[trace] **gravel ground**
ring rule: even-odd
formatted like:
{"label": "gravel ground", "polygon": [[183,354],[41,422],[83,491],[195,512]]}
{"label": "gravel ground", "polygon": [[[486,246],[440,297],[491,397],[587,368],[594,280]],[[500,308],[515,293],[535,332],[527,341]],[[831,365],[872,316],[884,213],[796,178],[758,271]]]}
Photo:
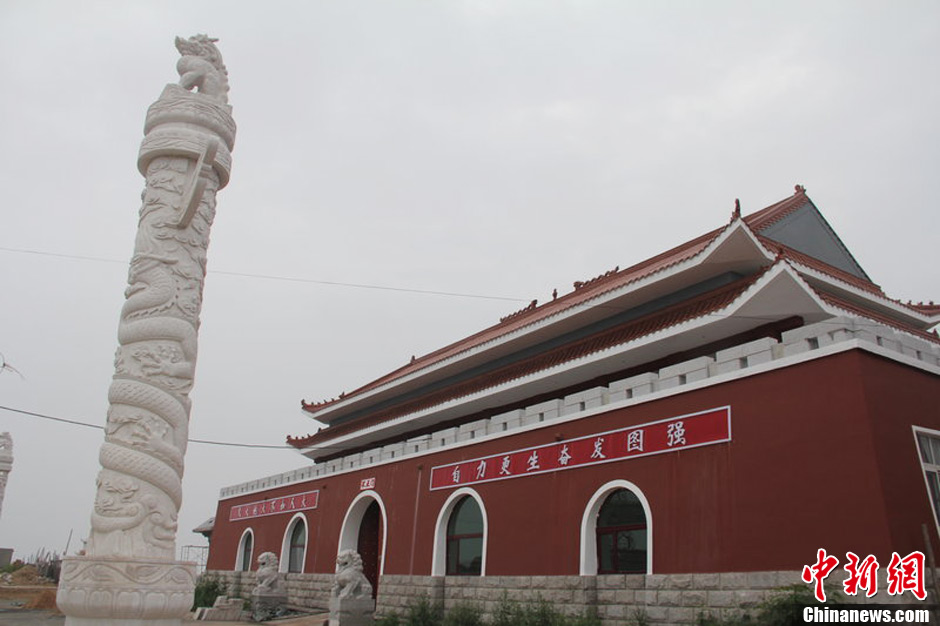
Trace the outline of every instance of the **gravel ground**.
{"label": "gravel ground", "polygon": [[60,614],[56,614],[52,611],[32,610],[0,608],[0,626],[60,626],[64,624],[65,618]]}
{"label": "gravel ground", "polygon": [[[0,626],[64,626],[65,617],[52,611],[0,608]],[[276,620],[265,622],[266,626],[322,626],[328,619],[328,615],[322,614],[295,618]],[[246,626],[247,622],[232,622],[207,621],[203,622],[190,622],[194,624],[206,624],[206,626]],[[190,623],[188,620],[183,623]]]}

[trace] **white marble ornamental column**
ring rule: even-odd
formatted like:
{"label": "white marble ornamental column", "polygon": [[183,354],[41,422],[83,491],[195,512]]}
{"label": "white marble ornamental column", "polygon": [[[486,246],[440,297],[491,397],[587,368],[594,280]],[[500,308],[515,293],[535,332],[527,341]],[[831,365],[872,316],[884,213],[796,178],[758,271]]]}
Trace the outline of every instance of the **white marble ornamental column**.
{"label": "white marble ornamental column", "polygon": [[228,183],[236,128],[227,101],[227,73],[214,40],[202,34],[185,40],[177,37],[179,84],[168,84],[147,114],[137,167],[146,179],[134,251],[119,326],[114,378],[110,388],[105,440],[98,455],[101,464],[86,555],[65,559],[57,596],[58,607],[67,615],[66,626],[178,626],[191,607],[195,578],[195,564],[176,561],[176,535],[190,408],[189,394],[193,385],[199,321],[210,229],[216,210],[216,192]]}
{"label": "white marble ornamental column", "polygon": [[12,468],[13,458],[13,445],[12,438],[8,432],[2,432],[0,435],[0,512],[2,512],[2,507],[8,476]]}

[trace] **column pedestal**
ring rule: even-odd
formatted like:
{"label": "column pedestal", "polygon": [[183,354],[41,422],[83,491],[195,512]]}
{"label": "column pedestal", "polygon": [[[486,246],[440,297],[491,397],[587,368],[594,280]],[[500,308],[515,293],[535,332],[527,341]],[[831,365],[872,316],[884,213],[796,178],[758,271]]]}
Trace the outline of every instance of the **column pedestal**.
{"label": "column pedestal", "polygon": [[152,559],[98,557],[70,557],[63,559],[61,578],[57,594],[57,604],[60,610],[67,615],[66,626],[179,626],[181,618],[187,616],[191,608],[196,576],[196,564]]}

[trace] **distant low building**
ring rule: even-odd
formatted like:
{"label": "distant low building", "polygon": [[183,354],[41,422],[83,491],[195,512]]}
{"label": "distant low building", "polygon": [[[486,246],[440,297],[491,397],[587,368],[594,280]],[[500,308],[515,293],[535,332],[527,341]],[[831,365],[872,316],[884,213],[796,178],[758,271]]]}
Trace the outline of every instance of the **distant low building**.
{"label": "distant low building", "polygon": [[[535,302],[468,338],[416,359],[359,389],[324,402],[303,403],[303,410],[326,426],[316,433],[287,440],[316,464],[299,470],[222,489],[212,533],[209,570],[248,571],[260,552],[275,552],[285,572],[306,574],[304,590],[325,584],[340,550],[356,549],[378,596],[380,611],[419,591],[447,602],[467,596],[489,600],[488,590],[564,591],[571,606],[595,606],[604,618],[615,618],[627,590],[652,589],[650,604],[673,607],[659,621],[682,623],[699,607],[717,606],[708,590],[729,590],[746,594],[790,580],[824,548],[833,555],[872,554],[886,567],[892,555],[924,551],[924,523],[936,547],[940,460],[940,340],[932,328],[940,322],[940,306],[895,301],[874,284],[800,186],[794,195],[746,217],[737,208],[727,224],[632,267],[608,271],[541,305]],[[701,596],[655,596],[675,589],[706,589]],[[710,574],[765,572],[763,577],[706,577]],[[319,591],[299,592],[298,601],[317,604]]]}

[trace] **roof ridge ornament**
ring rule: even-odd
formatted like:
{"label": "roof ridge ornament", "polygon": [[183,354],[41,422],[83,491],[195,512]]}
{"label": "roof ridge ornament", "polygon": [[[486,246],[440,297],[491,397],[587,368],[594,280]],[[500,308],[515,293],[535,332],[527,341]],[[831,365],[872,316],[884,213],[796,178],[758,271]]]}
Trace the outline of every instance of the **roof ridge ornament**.
{"label": "roof ridge ornament", "polygon": [[795,194],[793,195],[806,195],[806,187],[800,184],[796,184],[795,187]]}
{"label": "roof ridge ornament", "polygon": [[619,264],[614,268],[603,273],[586,281],[574,281],[573,286],[576,291],[609,277],[619,272]]}
{"label": "roof ridge ornament", "polygon": [[521,309],[510,314],[500,318],[500,323],[516,318],[530,311],[534,310],[537,306],[538,300],[534,298],[528,305]]}
{"label": "roof ridge ornament", "polygon": [[736,197],[734,209],[732,213],[731,220],[732,222],[736,220],[741,218],[741,209],[740,200]]}

